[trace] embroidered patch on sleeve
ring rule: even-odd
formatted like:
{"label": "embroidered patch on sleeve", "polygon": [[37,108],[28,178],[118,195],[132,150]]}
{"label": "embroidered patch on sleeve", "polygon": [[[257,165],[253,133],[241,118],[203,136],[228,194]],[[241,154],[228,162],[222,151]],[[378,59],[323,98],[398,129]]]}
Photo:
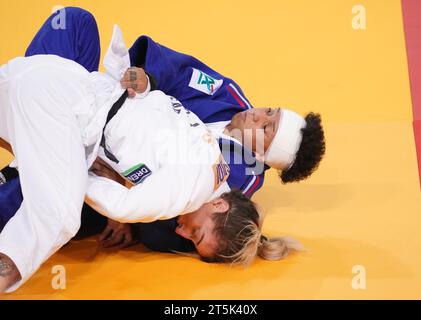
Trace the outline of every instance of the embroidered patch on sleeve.
{"label": "embroidered patch on sleeve", "polygon": [[223,80],[214,79],[214,78],[199,70],[192,67],[193,71],[192,76],[189,85],[192,88],[200,91],[204,93],[209,95],[213,95],[222,85],[223,84]]}
{"label": "embroidered patch on sleeve", "polygon": [[152,174],[152,171],[144,164],[140,164],[138,165],[133,167],[122,173],[123,176],[131,182],[136,185],[140,184],[141,183],[148,177]]}

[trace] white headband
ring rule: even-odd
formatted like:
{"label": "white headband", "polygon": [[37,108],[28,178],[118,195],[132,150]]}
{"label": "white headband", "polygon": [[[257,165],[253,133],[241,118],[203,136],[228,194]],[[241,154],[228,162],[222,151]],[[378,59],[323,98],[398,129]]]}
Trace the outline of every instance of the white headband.
{"label": "white headband", "polygon": [[303,117],[292,111],[285,109],[281,109],[281,117],[278,129],[272,142],[265,154],[265,163],[271,167],[280,170],[288,170],[293,164],[302,140],[302,134],[301,129],[306,127],[306,123]]}

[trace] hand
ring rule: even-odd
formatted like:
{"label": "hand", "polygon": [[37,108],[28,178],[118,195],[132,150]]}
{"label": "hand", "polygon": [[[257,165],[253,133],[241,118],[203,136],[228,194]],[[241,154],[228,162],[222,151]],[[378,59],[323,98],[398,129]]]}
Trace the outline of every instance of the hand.
{"label": "hand", "polygon": [[121,176],[121,175],[114,170],[104,161],[100,158],[98,157],[95,161],[90,169],[92,172],[98,176],[104,177],[117,182],[123,185],[125,185],[125,180]]}
{"label": "hand", "polygon": [[148,86],[148,78],[143,68],[137,68],[133,67],[128,69],[125,73],[123,77],[120,82],[123,88],[128,90],[129,96],[131,98],[135,97],[137,93],[144,93]]}
{"label": "hand", "polygon": [[130,224],[125,224],[121,223],[108,219],[108,224],[104,231],[101,234],[98,240],[102,246],[102,247],[107,248],[120,249],[125,248],[134,244],[138,241],[133,240],[133,236]]}
{"label": "hand", "polygon": [[0,254],[0,296],[11,286],[17,282],[22,279],[21,275],[15,263],[7,256],[1,253]]}

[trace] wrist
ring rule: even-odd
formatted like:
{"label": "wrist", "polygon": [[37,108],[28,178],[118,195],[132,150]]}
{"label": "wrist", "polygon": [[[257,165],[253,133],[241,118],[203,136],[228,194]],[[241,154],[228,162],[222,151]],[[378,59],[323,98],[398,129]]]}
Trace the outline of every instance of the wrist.
{"label": "wrist", "polygon": [[138,92],[136,95],[136,98],[143,98],[145,97],[150,93],[151,89],[151,83],[149,78],[148,75],[144,75],[146,76],[147,84],[147,85],[144,91],[141,93]]}

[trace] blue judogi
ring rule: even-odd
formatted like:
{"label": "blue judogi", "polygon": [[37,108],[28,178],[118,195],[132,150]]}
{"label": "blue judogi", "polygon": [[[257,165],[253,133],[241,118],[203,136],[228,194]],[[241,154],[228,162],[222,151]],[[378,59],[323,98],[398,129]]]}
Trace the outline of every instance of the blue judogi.
{"label": "blue judogi", "polygon": [[[195,113],[203,122],[207,123],[231,120],[233,116],[237,113],[251,108],[251,104],[245,97],[240,87],[232,80],[223,76],[207,66],[202,62],[191,56],[177,52],[157,43],[147,36],[142,36],[135,41],[130,50],[131,65],[144,68],[147,73],[152,76],[155,87],[169,95],[176,97],[185,107]],[[203,74],[196,82],[191,84],[192,76],[195,69]],[[218,82],[222,84],[219,87]],[[201,83],[196,83],[200,80]]]}
{"label": "blue judogi", "polygon": [[[210,68],[195,58],[175,51],[158,44],[148,37],[143,36],[138,39],[130,50],[131,62],[133,66],[143,67],[150,77],[153,89],[158,89],[179,99],[186,108],[194,112],[203,121],[207,123],[231,120],[234,114],[252,108],[239,86],[232,80],[223,76]],[[53,21],[60,13],[52,15],[44,24],[28,48],[26,55],[45,54],[53,54],[76,61],[83,66],[90,72],[98,70],[100,54],[100,47],[98,29],[94,17],[88,12],[81,8],[66,8],[66,29],[58,30],[53,28]],[[268,167],[256,162],[253,154],[231,140],[219,139],[219,143],[224,156],[230,166],[230,176],[227,182],[232,189],[240,189],[250,198],[264,183],[264,172]],[[173,251],[191,251],[195,249],[193,243],[181,237],[174,232],[177,225],[176,218],[147,224],[133,224],[133,231],[140,241],[153,250],[166,252]],[[0,230],[18,209],[22,200],[22,195],[19,179],[15,179],[0,187]],[[84,206],[82,217],[82,226],[78,238],[99,232],[93,227],[106,224],[106,218],[93,212],[91,208]],[[242,160],[238,164],[227,159],[235,159],[234,154],[238,154]],[[256,174],[245,174],[248,169]]]}

